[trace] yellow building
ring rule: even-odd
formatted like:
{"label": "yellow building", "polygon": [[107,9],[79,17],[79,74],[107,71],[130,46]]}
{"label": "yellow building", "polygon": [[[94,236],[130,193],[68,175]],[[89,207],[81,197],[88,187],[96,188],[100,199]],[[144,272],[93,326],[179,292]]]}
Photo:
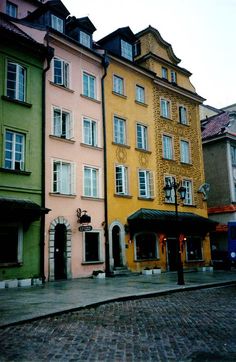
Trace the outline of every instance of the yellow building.
{"label": "yellow building", "polygon": [[[196,92],[189,80],[191,73],[178,66],[179,60],[175,55],[170,44],[164,41],[156,29],[150,27],[135,35],[127,28],[121,28],[99,41],[100,46],[108,52],[109,64],[104,82],[106,138],[107,180],[107,211],[109,254],[108,269],[112,271],[125,267],[133,271],[140,271],[147,267],[151,268],[158,267],[164,270],[176,270],[179,250],[186,268],[210,265],[210,245],[207,232],[213,227],[207,218],[207,210],[204,195],[204,179],[199,112],[198,108],[203,99]],[[186,194],[183,204],[178,206],[178,215],[175,208],[176,201],[174,188],[177,184],[185,188]],[[170,198],[166,198],[163,188],[167,185],[172,188]]]}

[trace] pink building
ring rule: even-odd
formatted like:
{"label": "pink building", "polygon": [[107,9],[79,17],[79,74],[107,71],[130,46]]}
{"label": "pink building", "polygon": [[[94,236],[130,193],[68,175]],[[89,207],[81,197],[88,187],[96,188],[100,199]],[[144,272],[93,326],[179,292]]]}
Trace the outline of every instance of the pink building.
{"label": "pink building", "polygon": [[[94,270],[104,270],[105,266],[104,215],[104,191],[103,180],[104,170],[102,100],[101,87],[101,81],[104,71],[102,64],[102,55],[93,49],[92,35],[95,30],[94,26],[88,18],[77,19],[68,17],[69,12],[60,1],[49,1],[39,7],[37,11],[31,13],[26,17],[27,25],[18,24],[24,31],[36,39],[54,49],[54,54],[49,64],[45,64],[45,121],[45,206],[51,210],[45,220],[45,252],[44,259],[46,280],[67,279],[91,275]],[[78,214],[81,210],[81,215],[87,214],[92,218],[86,231],[81,231]],[[41,27],[37,29],[39,23]]]}

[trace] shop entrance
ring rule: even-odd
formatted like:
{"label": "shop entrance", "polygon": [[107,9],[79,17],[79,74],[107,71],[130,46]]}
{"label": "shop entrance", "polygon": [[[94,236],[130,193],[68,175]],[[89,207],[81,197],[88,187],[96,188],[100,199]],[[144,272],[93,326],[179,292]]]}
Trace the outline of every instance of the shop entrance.
{"label": "shop entrance", "polygon": [[168,238],[167,241],[167,260],[168,270],[171,271],[177,271],[178,267],[178,239],[176,238]]}
{"label": "shop entrance", "polygon": [[55,233],[54,254],[54,266],[55,280],[63,279],[67,279],[66,268],[66,245],[67,235],[66,226],[63,224],[57,224],[55,228]]}

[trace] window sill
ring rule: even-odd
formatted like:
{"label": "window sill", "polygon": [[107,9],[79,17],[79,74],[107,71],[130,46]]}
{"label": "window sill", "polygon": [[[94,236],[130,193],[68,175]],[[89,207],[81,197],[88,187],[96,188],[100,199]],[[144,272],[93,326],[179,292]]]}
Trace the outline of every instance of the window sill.
{"label": "window sill", "polygon": [[146,103],[135,100],[135,103],[139,105],[144,107],[148,107],[148,103],[147,105]]}
{"label": "window sill", "polygon": [[147,201],[154,201],[154,198],[152,197],[138,197],[138,200]]}
{"label": "window sill", "polygon": [[183,161],[180,162],[182,166],[192,166],[193,164],[192,163],[182,162]]}
{"label": "window sill", "polygon": [[80,94],[81,97],[92,101],[96,103],[101,104],[101,101],[98,100],[94,98],[92,98],[83,94]]}
{"label": "window sill", "polygon": [[160,118],[161,116],[161,119],[169,121],[172,121],[172,119],[168,117],[162,116],[161,114]]}
{"label": "window sill", "polygon": [[186,260],[186,263],[191,263],[204,262],[204,259],[198,259],[194,260]]}
{"label": "window sill", "polygon": [[51,81],[49,81],[50,84],[58,88],[66,91],[72,93],[74,93],[74,90],[71,89],[62,85],[55,83]]}
{"label": "window sill", "polygon": [[196,208],[197,206],[194,204],[184,204],[183,202],[183,206],[186,207],[192,207]]}
{"label": "window sill", "polygon": [[127,99],[127,96],[123,94],[115,92],[116,91],[112,91],[112,95],[113,94],[120,97],[124,99]]}
{"label": "window sill", "polygon": [[143,153],[150,154],[152,153],[152,151],[139,148],[136,147],[135,150]]}
{"label": "window sill", "polygon": [[100,151],[102,151],[102,148],[98,146],[95,146],[84,143],[80,143],[81,146],[84,147],[97,150]]}
{"label": "window sill", "polygon": [[93,265],[100,264],[104,264],[105,261],[90,261],[86,262],[88,261],[84,261],[80,264],[83,265]]}
{"label": "window sill", "polygon": [[23,263],[21,262],[8,262],[4,263],[0,263],[0,268],[11,267],[19,267],[23,265]]}
{"label": "window sill", "polygon": [[31,172],[30,171],[16,170],[4,168],[0,168],[0,172],[6,173],[17,174],[17,175],[30,176],[31,174]]}
{"label": "window sill", "polygon": [[81,196],[81,199],[85,200],[98,201],[104,201],[104,199],[103,198],[88,196]]}
{"label": "window sill", "polygon": [[173,159],[171,159],[163,157],[161,158],[165,161],[169,161],[174,163],[177,162]]}
{"label": "window sill", "polygon": [[154,261],[158,261],[161,259],[159,258],[152,258],[148,259],[134,259],[134,262],[141,262]]}
{"label": "window sill", "polygon": [[57,136],[53,135],[49,135],[50,138],[53,139],[64,142],[74,144],[75,142],[75,140],[67,138]]}
{"label": "window sill", "polygon": [[131,147],[129,145],[117,143],[116,142],[112,142],[112,146],[113,145],[125,148],[130,149]]}
{"label": "window sill", "polygon": [[190,122],[186,123],[179,122],[179,125],[185,126],[189,127],[189,123]]}
{"label": "window sill", "polygon": [[134,197],[130,195],[118,194],[114,194],[114,197],[122,198],[131,199]]}
{"label": "window sill", "polygon": [[59,193],[49,192],[50,197],[51,196],[60,197],[70,198],[74,198],[77,196],[74,194],[67,194]]}
{"label": "window sill", "polygon": [[7,96],[2,96],[1,98],[6,101],[20,105],[25,107],[30,108],[33,106],[31,105],[33,104],[29,103],[15,99],[11,98]]}

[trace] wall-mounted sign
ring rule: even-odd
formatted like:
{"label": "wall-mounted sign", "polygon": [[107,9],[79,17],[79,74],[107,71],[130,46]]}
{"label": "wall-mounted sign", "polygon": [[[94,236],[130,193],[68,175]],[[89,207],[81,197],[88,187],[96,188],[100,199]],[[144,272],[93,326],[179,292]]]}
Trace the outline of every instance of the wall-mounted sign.
{"label": "wall-mounted sign", "polygon": [[90,225],[82,225],[84,226],[80,226],[79,229],[80,232],[91,231],[92,230],[92,226]]}

